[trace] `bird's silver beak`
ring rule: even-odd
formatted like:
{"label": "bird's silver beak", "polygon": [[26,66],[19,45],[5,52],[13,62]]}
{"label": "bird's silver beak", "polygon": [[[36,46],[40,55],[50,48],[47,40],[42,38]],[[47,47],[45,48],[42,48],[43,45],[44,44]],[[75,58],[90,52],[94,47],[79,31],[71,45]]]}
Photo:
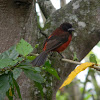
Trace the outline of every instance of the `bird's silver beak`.
{"label": "bird's silver beak", "polygon": [[69,28],[68,31],[75,31],[75,29],[73,28]]}

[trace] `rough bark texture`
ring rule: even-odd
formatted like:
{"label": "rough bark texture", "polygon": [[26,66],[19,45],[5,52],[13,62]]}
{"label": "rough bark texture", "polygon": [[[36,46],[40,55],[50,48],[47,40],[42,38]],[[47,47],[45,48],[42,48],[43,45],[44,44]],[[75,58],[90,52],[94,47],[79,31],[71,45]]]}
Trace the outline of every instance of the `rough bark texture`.
{"label": "rough bark texture", "polygon": [[41,1],[43,0],[38,0],[38,3],[40,8],[44,15],[46,19],[54,12],[55,12],[55,9],[50,0],[45,0]]}
{"label": "rough bark texture", "polygon": [[[36,18],[37,18],[35,10],[35,3],[32,2],[32,0],[8,0],[10,1],[6,0],[0,0],[0,52],[3,52],[9,48],[13,45],[17,43],[21,38],[23,38],[29,42],[33,45],[36,44],[36,43],[38,32]],[[32,82],[30,82],[30,80],[26,78],[26,76],[22,73],[18,80],[18,82],[20,86],[22,96],[23,100],[33,100],[33,90],[32,86],[33,88]],[[19,98],[15,99],[18,100],[18,99]]]}
{"label": "rough bark texture", "polygon": [[[83,59],[86,55],[100,40],[100,28],[99,30],[100,22],[100,1],[98,0],[88,0],[90,1],[84,0],[74,0],[71,2],[66,6],[61,9],[58,10],[51,15],[49,19],[48,19],[46,24],[45,27],[47,26],[49,27],[49,31],[47,28],[45,31],[46,33],[50,33],[57,27],[62,23],[66,21],[72,23],[76,31],[74,32],[72,41],[70,45],[65,52],[62,53],[67,56],[66,57],[66,58],[71,59],[73,59],[73,53],[76,52],[77,56],[79,60],[79,61]],[[60,70],[59,74],[62,80],[63,81],[53,81],[53,89],[54,91],[53,91],[52,100],[55,100],[56,91],[57,91],[59,87],[72,70],[75,68],[75,65],[67,63],[66,63],[59,61],[59,57],[56,58],[52,60],[54,60],[53,66],[58,70],[58,69]]]}
{"label": "rough bark texture", "polygon": [[[66,57],[66,58],[71,59],[73,58],[73,52],[76,52],[79,61],[83,59],[90,50],[94,47],[99,40],[100,42],[100,29],[99,31],[100,25],[100,0],[74,0],[71,2],[66,6],[56,11],[52,14],[50,16],[46,22],[44,30],[45,33],[50,34],[57,27],[62,23],[66,21],[72,23],[74,28],[77,30],[74,32],[72,41],[70,45],[65,52],[63,52]],[[6,50],[13,45],[17,43],[20,39],[20,38],[24,38],[25,39],[33,45],[36,43],[38,32],[36,19],[35,6],[33,2],[28,0],[8,0],[0,0],[0,48],[0,52],[2,52]],[[75,67],[75,65],[73,64],[66,63],[59,60],[60,58],[58,55],[57,56],[53,58],[54,57],[51,58],[52,62],[52,66],[58,71],[60,78],[61,76],[61,81],[56,80],[58,79],[53,78],[49,75],[46,75],[46,79],[48,83],[43,89],[44,91],[45,100],[56,100],[56,93],[62,83],[69,74]],[[36,96],[33,92],[35,91],[32,84],[22,73],[22,77],[21,75],[18,80],[21,88],[21,91],[23,100],[40,100],[39,96],[37,93]],[[49,12],[48,16],[51,12]],[[38,36],[41,37],[41,35]]]}
{"label": "rough bark texture", "polygon": [[[35,29],[36,25],[35,22],[36,24],[35,20],[36,20],[34,16],[36,16],[36,14],[35,14],[33,9],[32,2],[31,0],[30,1],[26,0],[9,0],[9,3],[8,0],[0,0],[0,53],[6,50],[13,45],[17,43],[20,39],[20,38],[24,38],[31,42],[33,41],[31,40],[35,40],[32,37],[33,30]],[[38,32],[34,31],[34,35],[37,34],[37,33]],[[32,26],[34,25],[35,27]],[[34,20],[34,24],[33,22]]]}

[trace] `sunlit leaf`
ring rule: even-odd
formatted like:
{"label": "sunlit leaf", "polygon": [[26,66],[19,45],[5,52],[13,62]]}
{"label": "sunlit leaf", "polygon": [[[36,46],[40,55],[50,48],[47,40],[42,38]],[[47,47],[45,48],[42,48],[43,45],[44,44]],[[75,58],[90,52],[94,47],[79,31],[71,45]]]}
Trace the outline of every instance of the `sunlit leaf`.
{"label": "sunlit leaf", "polygon": [[40,47],[39,46],[39,44],[37,44],[33,47],[36,48]]}
{"label": "sunlit leaf", "polygon": [[27,56],[26,58],[30,60],[32,60],[36,58],[36,56]]}
{"label": "sunlit leaf", "polygon": [[74,52],[73,60],[76,61],[78,60],[76,52]]}
{"label": "sunlit leaf", "polygon": [[21,39],[19,43],[17,44],[16,49],[18,52],[20,54],[24,56],[25,56],[32,52],[33,51],[33,47],[27,42],[25,40]]}
{"label": "sunlit leaf", "polygon": [[91,67],[96,64],[89,62],[85,62],[87,63],[84,63],[79,66],[75,69],[73,69],[75,70],[71,72],[68,77],[61,86],[60,89],[65,86],[71,83],[72,81],[78,73],[84,70],[88,67]]}
{"label": "sunlit leaf", "polygon": [[90,54],[89,60],[91,60],[89,61],[97,64],[96,57],[94,54]]}

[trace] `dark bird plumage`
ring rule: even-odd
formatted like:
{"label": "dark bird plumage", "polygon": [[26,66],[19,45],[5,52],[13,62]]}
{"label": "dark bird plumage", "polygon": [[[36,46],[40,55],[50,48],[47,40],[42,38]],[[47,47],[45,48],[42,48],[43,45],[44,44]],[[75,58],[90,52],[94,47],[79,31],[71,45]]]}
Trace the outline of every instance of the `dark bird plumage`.
{"label": "dark bird plumage", "polygon": [[59,53],[65,50],[69,44],[72,38],[72,31],[74,31],[74,29],[73,29],[71,24],[66,22],[62,24],[61,23],[60,27],[59,27],[55,30],[53,32],[47,39],[44,44],[43,50],[38,57],[37,57],[31,62],[33,66],[40,66],[44,64],[48,55],[49,52],[51,51],[55,51]]}

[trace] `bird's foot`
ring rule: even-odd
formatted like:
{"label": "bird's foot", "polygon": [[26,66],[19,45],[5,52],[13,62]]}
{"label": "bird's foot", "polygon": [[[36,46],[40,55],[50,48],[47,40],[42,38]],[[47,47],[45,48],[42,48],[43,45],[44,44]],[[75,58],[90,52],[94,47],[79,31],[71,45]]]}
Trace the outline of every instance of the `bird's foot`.
{"label": "bird's foot", "polygon": [[61,57],[60,60],[64,59],[65,57],[65,56],[58,52],[58,53]]}

